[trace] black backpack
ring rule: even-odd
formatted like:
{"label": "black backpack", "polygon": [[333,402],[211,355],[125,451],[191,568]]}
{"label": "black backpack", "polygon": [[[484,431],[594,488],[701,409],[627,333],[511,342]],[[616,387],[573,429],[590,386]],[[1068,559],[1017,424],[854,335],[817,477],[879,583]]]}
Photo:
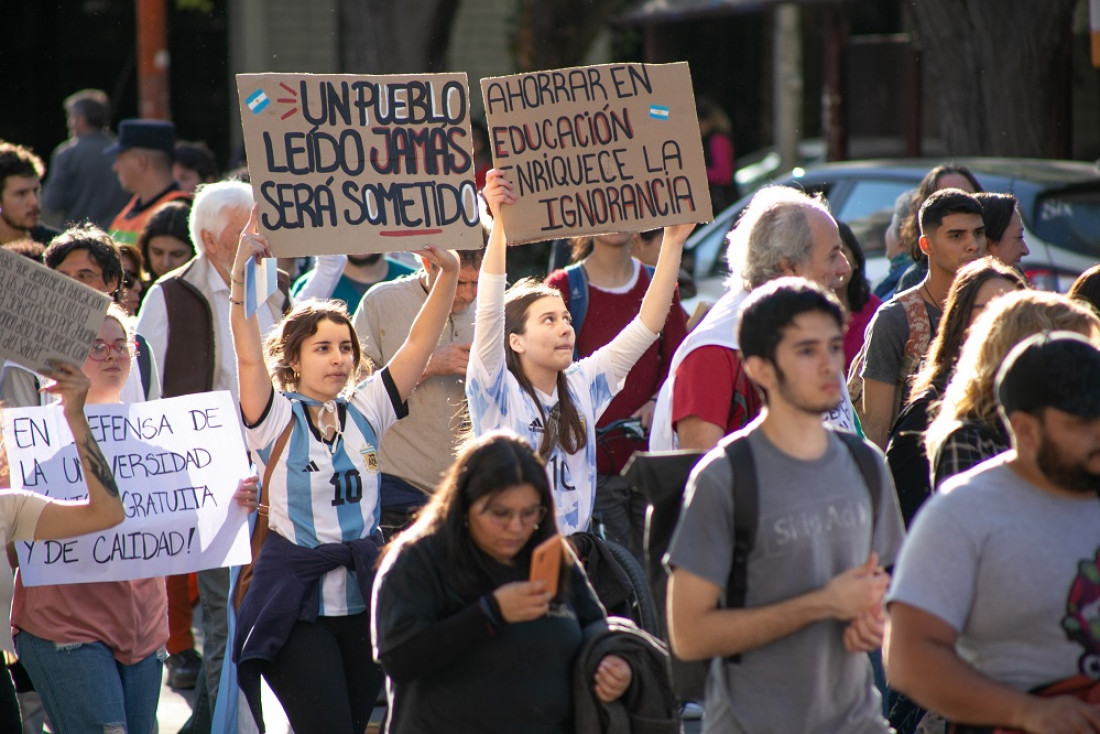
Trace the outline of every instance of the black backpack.
{"label": "black backpack", "polygon": [[[678,521],[687,480],[704,452],[679,451],[636,452],[621,473],[635,490],[643,494],[647,501],[644,545],[650,584],[664,626],[667,575],[662,562]],[[725,608],[744,607],[747,590],[747,560],[755,544],[758,516],[758,479],[753,455],[745,435],[738,435],[725,445],[725,452],[739,479],[733,486],[734,507],[745,509],[735,513],[735,547],[726,589]],[[877,517],[881,490],[881,463],[875,450],[860,437],[844,431],[834,431],[851,453],[870,495],[873,518]],[[672,655],[672,667],[675,688],[683,700],[702,701],[707,662],[687,663]],[[730,662],[739,662],[740,655],[727,657]]]}

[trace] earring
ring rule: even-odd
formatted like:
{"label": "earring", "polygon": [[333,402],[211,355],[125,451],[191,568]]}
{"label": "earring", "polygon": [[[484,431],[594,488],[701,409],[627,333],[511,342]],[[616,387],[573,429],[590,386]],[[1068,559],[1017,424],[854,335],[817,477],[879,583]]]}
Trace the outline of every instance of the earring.
{"label": "earring", "polygon": [[535,530],[539,529],[539,524],[535,524],[533,527],[534,531]]}
{"label": "earring", "polygon": [[300,379],[300,374],[297,370],[293,370],[293,374],[295,381],[301,380]]}

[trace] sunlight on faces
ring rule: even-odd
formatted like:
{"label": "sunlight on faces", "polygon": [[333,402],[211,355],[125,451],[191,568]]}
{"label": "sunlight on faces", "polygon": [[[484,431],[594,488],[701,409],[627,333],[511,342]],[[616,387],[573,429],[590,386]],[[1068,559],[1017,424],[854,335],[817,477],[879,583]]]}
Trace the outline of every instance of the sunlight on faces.
{"label": "sunlight on faces", "polygon": [[1000,296],[1017,290],[1017,286],[1012,282],[1000,277],[994,277],[987,280],[978,288],[970,314],[968,326],[972,324],[988,306],[990,302]]}
{"label": "sunlight on faces", "polygon": [[58,265],[55,270],[95,290],[110,295],[114,289],[114,284],[108,285],[105,280],[103,270],[93,257],[90,251],[86,249],[74,249]]}
{"label": "sunlight on faces", "polygon": [[1005,264],[1011,266],[1016,266],[1023,257],[1029,254],[1022,220],[1018,212],[1015,212],[1001,237],[1000,241],[987,243],[989,254],[993,256]]}
{"label": "sunlight on faces", "polygon": [[316,333],[303,340],[298,355],[288,363],[298,374],[297,391],[310,398],[322,402],[334,399],[346,388],[349,380],[356,370],[354,349],[352,341],[354,337],[347,325],[322,318],[318,323]]}
{"label": "sunlight on faces", "polygon": [[509,346],[518,354],[525,373],[531,377],[534,370],[559,372],[572,365],[575,336],[569,312],[560,296],[545,296],[534,301],[527,309],[524,334],[509,334]]}
{"label": "sunlight on faces", "polygon": [[15,175],[4,178],[3,188],[0,192],[0,214],[8,225],[16,229],[30,229],[38,225],[41,213],[41,186],[40,179],[36,176]]}
{"label": "sunlight on faces", "polygon": [[124,328],[115,318],[108,316],[103,322],[97,334],[94,345],[108,345],[115,348],[108,350],[104,360],[94,360],[90,356],[85,359],[82,370],[91,383],[89,392],[88,403],[118,402],[121,391],[129,376],[132,358],[120,356],[118,348],[130,345],[129,336]]}
{"label": "sunlight on faces", "polygon": [[141,295],[145,287],[140,278],[139,269],[136,262],[127,250],[121,249],[120,254],[124,273],[130,273],[132,280],[132,287],[122,287],[120,304],[129,316],[135,316],[141,301]]}
{"label": "sunlight on faces", "polygon": [[451,313],[456,314],[464,313],[477,298],[479,270],[473,266],[466,265],[460,268]]}
{"label": "sunlight on faces", "polygon": [[193,257],[194,251],[188,243],[170,235],[159,235],[149,239],[148,246],[148,267],[154,277],[159,277],[183,265]]}
{"label": "sunlight on faces", "polygon": [[226,223],[220,232],[215,235],[207,230],[203,230],[201,234],[206,255],[216,266],[228,273],[233,265],[240,239],[241,234],[248,222],[250,214],[250,209],[243,207],[227,207],[223,214],[223,219]]}
{"label": "sunlight on faces", "polygon": [[803,277],[820,285],[829,290],[837,288],[851,272],[851,266],[844,253],[843,244],[835,221],[829,216],[815,209],[805,208],[813,242],[808,260],[789,268],[789,274]]}
{"label": "sunlight on faces", "polygon": [[816,415],[835,409],[842,401],[841,378],[843,367],[843,331],[831,315],[817,311],[808,311],[795,316],[792,323],[784,328],[775,353],[775,365],[758,356],[749,357],[746,363],[750,376],[767,391],[769,407],[774,407],[777,399],[802,412]]}
{"label": "sunlight on faces", "polygon": [[944,216],[941,225],[920,239],[921,248],[929,257],[930,264],[935,266],[939,270],[953,275],[965,264],[984,256],[986,244],[984,222],[979,214],[956,213]]}
{"label": "sunlight on faces", "polygon": [[501,563],[508,564],[527,543],[534,531],[539,517],[542,513],[539,494],[532,484],[521,484],[481,498],[471,505],[467,517],[469,531],[474,544],[488,556]]}

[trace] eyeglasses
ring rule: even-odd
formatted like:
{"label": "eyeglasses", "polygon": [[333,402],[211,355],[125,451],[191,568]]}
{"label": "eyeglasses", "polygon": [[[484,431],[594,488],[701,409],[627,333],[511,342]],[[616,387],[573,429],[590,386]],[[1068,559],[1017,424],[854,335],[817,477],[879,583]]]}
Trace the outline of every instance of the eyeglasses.
{"label": "eyeglasses", "polygon": [[124,270],[121,281],[121,288],[132,289],[139,279],[135,272],[128,270]]}
{"label": "eyeglasses", "polygon": [[507,527],[518,514],[522,526],[527,527],[536,526],[546,517],[547,508],[541,505],[518,510],[506,508],[490,504],[482,513],[489,516],[490,520],[500,527]]}
{"label": "eyeglasses", "polygon": [[128,342],[122,344],[114,345],[101,342],[95,342],[92,346],[89,353],[89,358],[95,361],[106,361],[112,351],[117,355],[119,359],[129,359],[137,354],[137,348],[136,344]]}

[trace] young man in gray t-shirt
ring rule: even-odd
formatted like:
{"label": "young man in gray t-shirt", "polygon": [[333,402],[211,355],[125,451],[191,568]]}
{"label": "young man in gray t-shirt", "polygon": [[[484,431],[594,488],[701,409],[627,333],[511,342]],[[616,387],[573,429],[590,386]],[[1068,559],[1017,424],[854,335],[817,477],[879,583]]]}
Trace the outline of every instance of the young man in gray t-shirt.
{"label": "young man in gray t-shirt", "polygon": [[[755,290],[743,306],[739,334],[746,372],[765,393],[765,410],[743,431],[726,438],[700,462],[689,482],[684,508],[666,560],[669,567],[669,630],[674,651],[683,659],[711,659],[705,701],[704,732],[888,732],[866,652],[880,647],[884,623],[882,601],[889,579],[882,566],[892,564],[904,533],[888,470],[877,451],[879,486],[867,487],[851,451],[819,418],[841,401],[839,376],[843,368],[843,313],[834,296],[804,279],[782,278]],[[755,540],[747,561],[747,589],[743,608],[724,608],[723,595],[732,564],[735,536],[733,492],[740,468],[731,465],[724,449],[731,439],[745,435],[756,465],[757,515]],[[740,654],[738,663],[725,659]]]}

